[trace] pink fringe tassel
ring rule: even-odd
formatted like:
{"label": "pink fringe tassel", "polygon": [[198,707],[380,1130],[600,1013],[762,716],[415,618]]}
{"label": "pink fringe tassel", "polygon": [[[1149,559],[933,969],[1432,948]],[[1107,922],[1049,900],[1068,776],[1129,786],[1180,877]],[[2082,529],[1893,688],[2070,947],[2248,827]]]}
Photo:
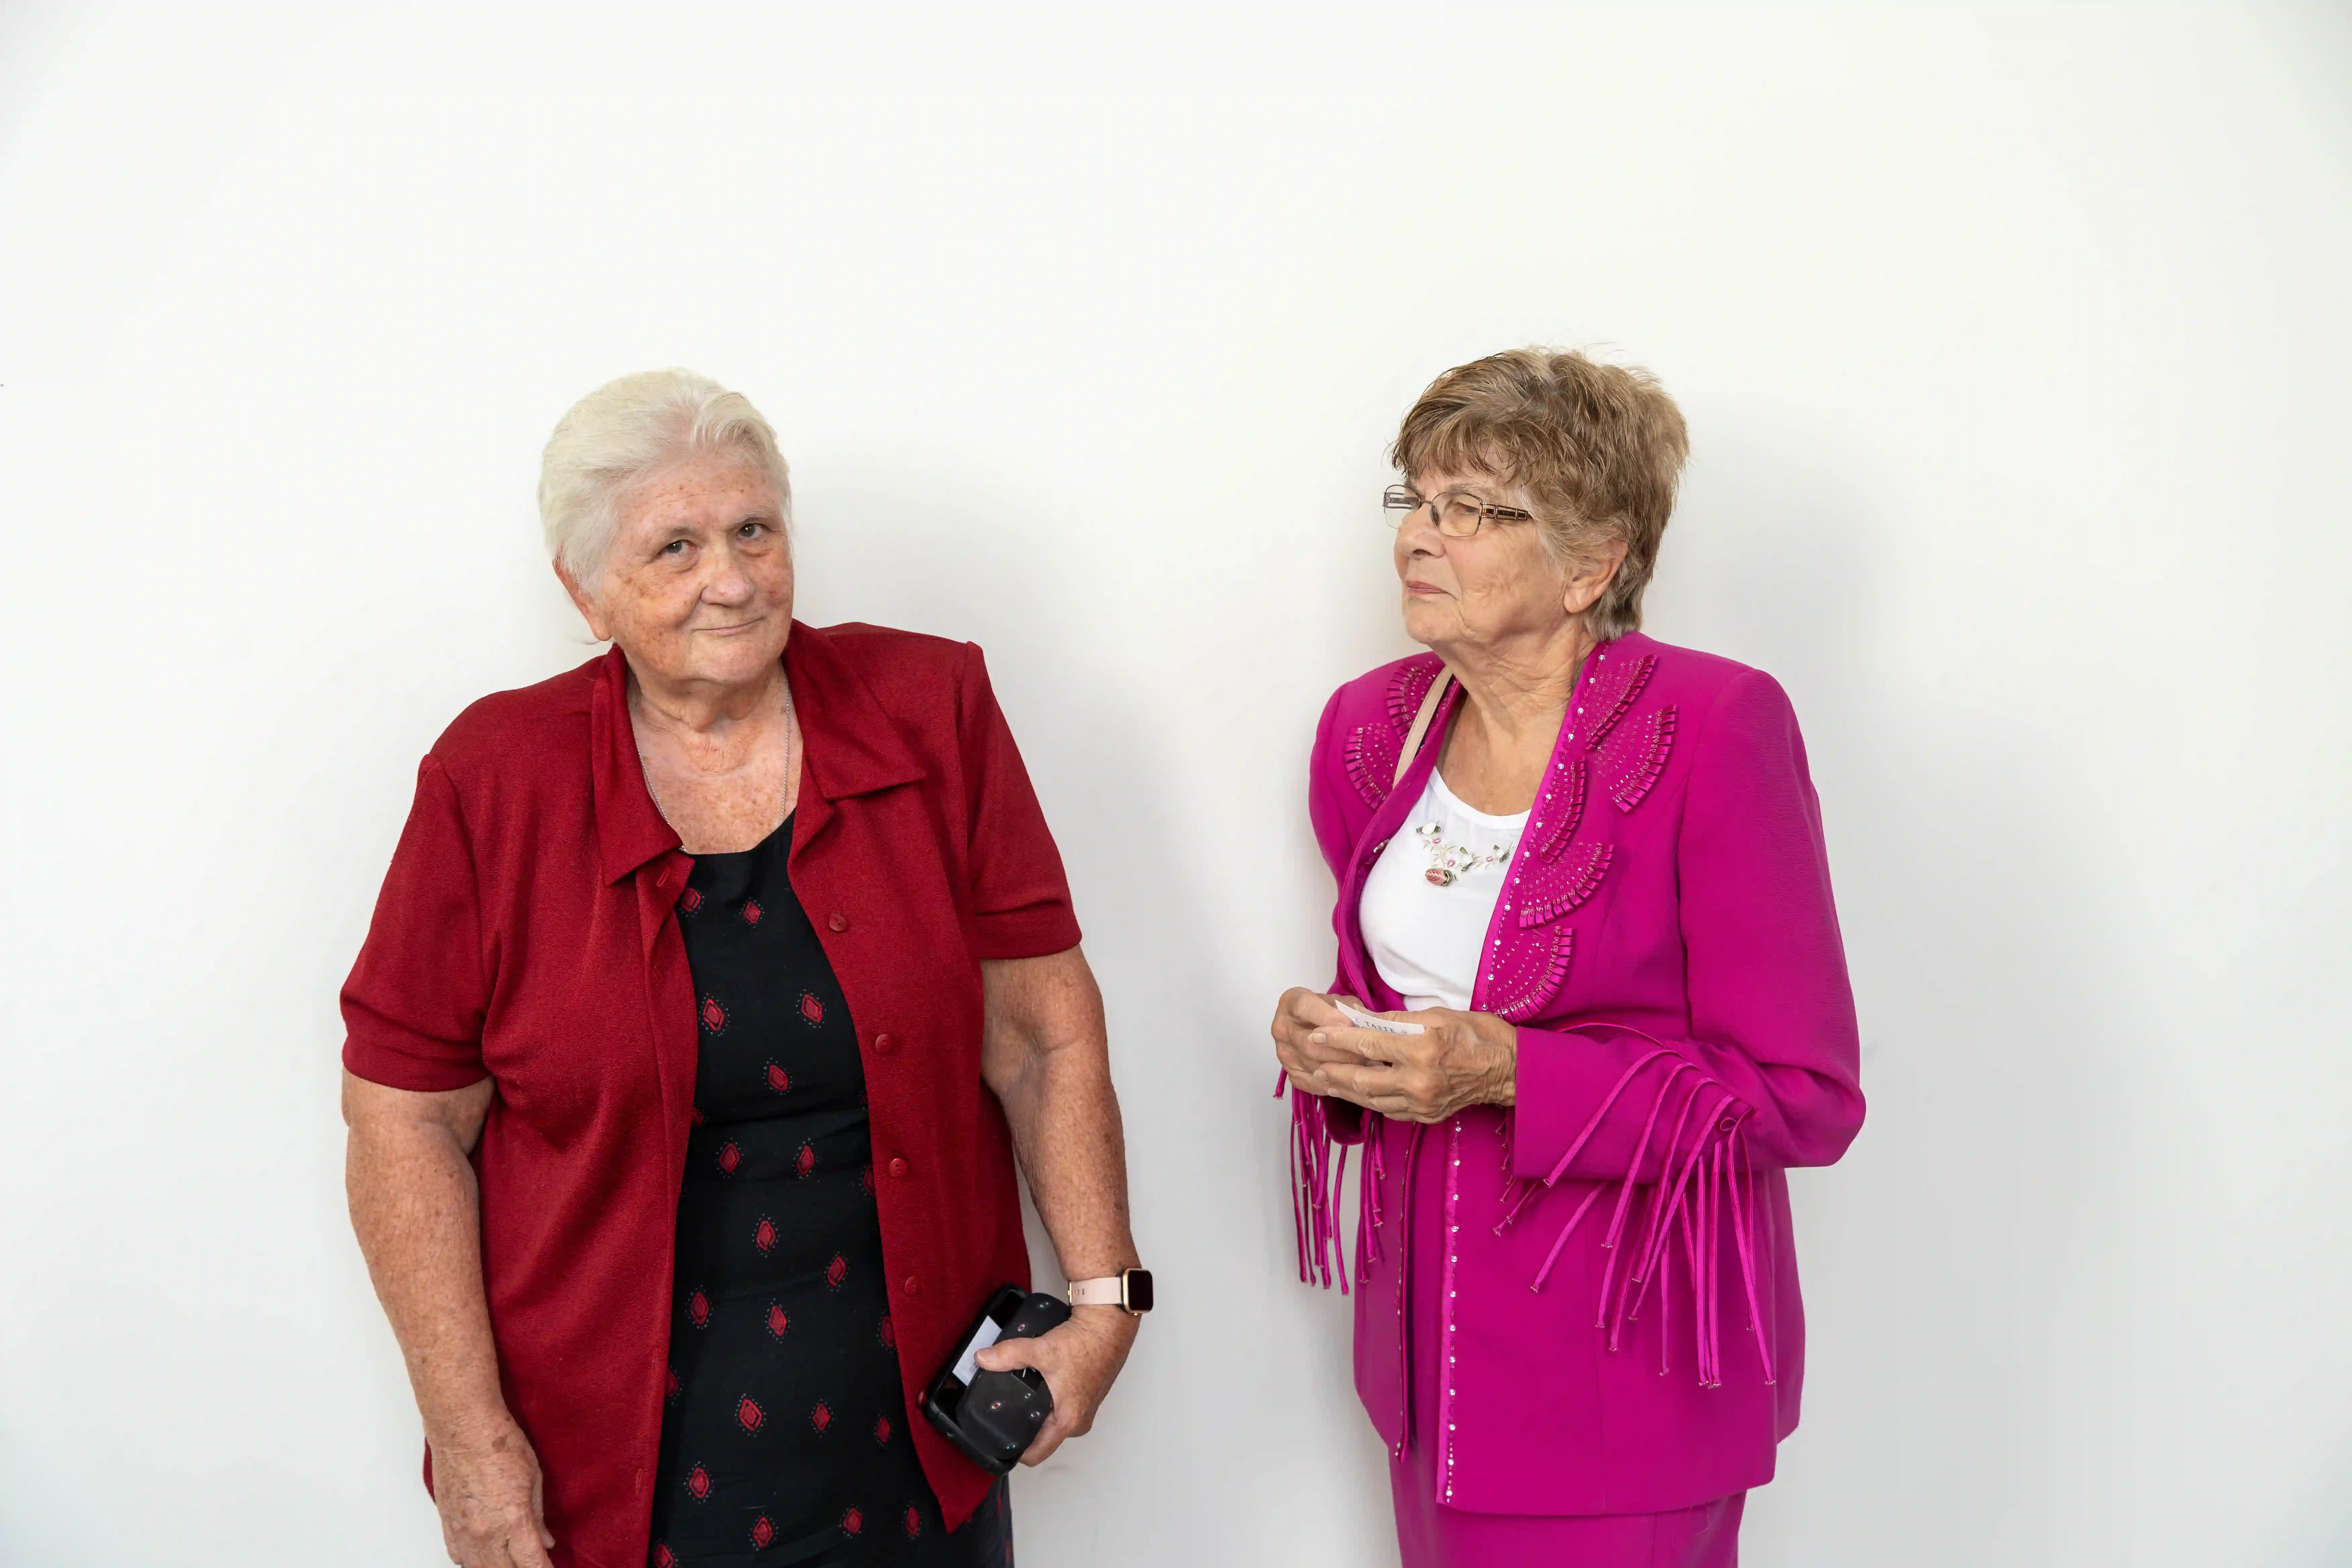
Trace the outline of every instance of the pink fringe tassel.
{"label": "pink fringe tassel", "polygon": [[[1724,1085],[1667,1047],[1654,1046],[1625,1069],[1549,1174],[1539,1181],[1509,1177],[1514,1117],[1504,1131],[1504,1212],[1495,1229],[1498,1236],[1561,1180],[1637,1076],[1662,1058],[1672,1063],[1654,1096],[1623,1177],[1595,1182],[1570,1213],[1529,1286],[1542,1291],[1575,1232],[1612,1184],[1615,1199],[1601,1246],[1607,1252],[1596,1303],[1596,1329],[1607,1331],[1610,1350],[1621,1349],[1625,1323],[1637,1321],[1653,1287],[1659,1296],[1660,1374],[1671,1370],[1673,1249],[1677,1237],[1689,1269],[1694,1312],[1691,1329],[1697,1379],[1703,1386],[1721,1386],[1722,1234],[1727,1222],[1747,1315],[1767,1384],[1776,1377],[1761,1303],[1755,1169],[1742,1106],[1719,1137],[1717,1123],[1738,1102]],[[1368,1111],[1352,1250],[1338,1217],[1343,1196],[1349,1149],[1331,1137],[1328,1110],[1320,1097],[1292,1093],[1291,1175],[1301,1281],[1346,1292],[1368,1280],[1371,1265],[1382,1258],[1383,1190],[1388,1181],[1383,1122]],[[1638,1182],[1667,1102],[1686,1073],[1692,1075],[1660,1147],[1664,1163],[1657,1184]],[[1424,1127],[1414,1123],[1406,1148],[1403,1178],[1409,1193]],[[1722,1091],[1685,1149],[1693,1112],[1709,1088]],[[1273,1098],[1287,1093],[1287,1076],[1280,1076]]]}

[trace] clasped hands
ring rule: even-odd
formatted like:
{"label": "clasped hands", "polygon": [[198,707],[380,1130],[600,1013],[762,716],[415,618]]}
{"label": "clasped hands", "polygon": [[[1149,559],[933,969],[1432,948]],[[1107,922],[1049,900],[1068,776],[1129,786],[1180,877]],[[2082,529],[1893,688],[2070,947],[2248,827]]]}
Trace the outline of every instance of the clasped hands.
{"label": "clasped hands", "polygon": [[1438,1009],[1378,1015],[1423,1026],[1419,1035],[1397,1035],[1351,1026],[1328,995],[1295,986],[1281,996],[1271,1028],[1276,1054],[1294,1090],[1345,1100],[1395,1119],[1428,1123],[1443,1121],[1468,1105],[1510,1105],[1515,1101],[1517,1037],[1515,1026],[1492,1014]]}

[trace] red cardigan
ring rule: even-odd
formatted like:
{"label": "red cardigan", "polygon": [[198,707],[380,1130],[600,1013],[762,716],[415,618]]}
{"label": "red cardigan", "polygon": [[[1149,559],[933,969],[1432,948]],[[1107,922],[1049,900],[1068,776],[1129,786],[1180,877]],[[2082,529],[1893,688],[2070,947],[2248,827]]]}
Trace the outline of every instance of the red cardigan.
{"label": "red cardigan", "polygon": [[[698,1064],[694,997],[674,906],[692,863],[646,792],[627,716],[625,664],[617,648],[567,674],[469,706],[430,751],[364,946],[342,993],[346,1067],[358,1077],[409,1090],[450,1090],[490,1077],[498,1089],[473,1160],[479,1180],[485,1284],[506,1399],[540,1455],[558,1568],[632,1568],[645,1560],[665,1390],[675,1223]],[[877,1166],[892,1173],[877,1193],[892,1322],[909,1404],[907,1425],[951,1528],[971,1514],[991,1480],[940,1440],[912,1405],[994,1288],[1029,1277],[1007,1126],[980,1079],[982,1002],[978,960],[1047,955],[1080,942],[1061,862],[975,647],[882,628],[795,625],[783,660],[806,744],[789,871],[840,981],[860,1036]]]}

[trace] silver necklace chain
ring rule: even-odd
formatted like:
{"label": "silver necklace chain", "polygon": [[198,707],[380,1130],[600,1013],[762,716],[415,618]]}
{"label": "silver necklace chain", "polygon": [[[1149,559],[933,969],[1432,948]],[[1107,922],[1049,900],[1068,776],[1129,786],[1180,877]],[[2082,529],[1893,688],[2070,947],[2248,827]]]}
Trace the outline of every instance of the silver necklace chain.
{"label": "silver necklace chain", "polygon": [[[796,720],[796,707],[787,681],[782,689],[785,747],[782,801],[786,816],[793,808],[803,743]],[[641,737],[634,721],[635,710],[642,702],[641,694],[633,680],[630,690],[632,743],[640,761],[640,774],[650,797],[667,822],[669,817]],[[782,825],[782,816],[770,829]]]}

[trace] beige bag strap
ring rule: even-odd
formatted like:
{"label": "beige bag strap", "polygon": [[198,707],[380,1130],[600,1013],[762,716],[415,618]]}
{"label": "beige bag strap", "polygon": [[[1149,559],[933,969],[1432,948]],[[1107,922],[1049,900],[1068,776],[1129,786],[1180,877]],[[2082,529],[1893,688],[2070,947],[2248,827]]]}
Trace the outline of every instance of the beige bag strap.
{"label": "beige bag strap", "polygon": [[1391,791],[1399,784],[1412,763],[1453,681],[1451,671],[1441,671],[1424,697],[1404,740],[1391,784]]}

